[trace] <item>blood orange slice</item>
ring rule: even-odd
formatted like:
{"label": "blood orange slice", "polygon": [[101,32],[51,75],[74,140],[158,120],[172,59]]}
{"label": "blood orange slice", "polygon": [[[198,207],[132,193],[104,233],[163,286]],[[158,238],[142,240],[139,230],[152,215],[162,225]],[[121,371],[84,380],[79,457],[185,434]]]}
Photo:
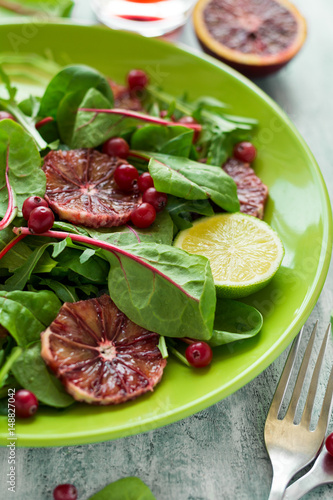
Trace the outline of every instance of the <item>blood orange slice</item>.
{"label": "blood orange slice", "polygon": [[293,58],[303,45],[306,37],[306,22],[294,5],[287,0],[199,0],[195,8],[193,16],[196,34],[204,50],[249,76],[263,76],[278,70]]}
{"label": "blood orange slice", "polygon": [[60,379],[68,392],[76,400],[94,404],[107,405],[121,403],[135,398],[148,391],[152,391],[154,387],[161,379],[166,362],[162,357],[158,347],[159,335],[144,329],[129,320],[116,306],[106,294],[98,298],[64,304],[53,322],[46,331],[41,334],[42,346],[41,355],[44,360]]}
{"label": "blood orange slice", "polygon": [[246,214],[254,216],[260,219],[263,219],[265,206],[268,196],[268,188],[255,173],[248,163],[244,163],[234,158],[230,158],[223,166],[224,171],[233,178],[237,186],[237,193],[240,204],[240,211]]}
{"label": "blood orange slice", "polygon": [[110,157],[95,150],[87,149],[79,149],[67,151],[51,151],[45,158],[43,168],[46,175],[47,183],[45,196],[50,206],[61,218],[70,222],[96,228],[118,226],[124,224],[130,219],[132,211],[141,203],[141,197],[137,192],[126,193],[118,189],[114,179],[114,170],[121,164],[127,163],[124,159]]}

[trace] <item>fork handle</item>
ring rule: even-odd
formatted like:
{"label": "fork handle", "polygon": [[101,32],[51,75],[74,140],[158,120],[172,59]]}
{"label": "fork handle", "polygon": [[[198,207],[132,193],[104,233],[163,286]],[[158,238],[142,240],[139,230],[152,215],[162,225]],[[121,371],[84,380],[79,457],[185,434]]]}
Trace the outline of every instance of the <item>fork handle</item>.
{"label": "fork handle", "polygon": [[322,477],[317,477],[310,469],[309,473],[299,479],[287,488],[284,498],[286,500],[299,500],[307,493],[318,486],[329,483],[327,479],[326,480]]}
{"label": "fork handle", "polygon": [[289,481],[279,475],[274,474],[273,477],[271,488],[268,500],[281,500],[283,499],[286,488]]}

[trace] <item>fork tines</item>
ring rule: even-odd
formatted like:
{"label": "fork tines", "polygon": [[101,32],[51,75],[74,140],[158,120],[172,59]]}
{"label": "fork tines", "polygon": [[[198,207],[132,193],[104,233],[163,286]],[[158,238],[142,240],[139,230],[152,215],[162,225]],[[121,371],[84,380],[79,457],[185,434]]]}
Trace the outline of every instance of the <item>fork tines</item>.
{"label": "fork tines", "polygon": [[[268,418],[277,418],[283,402],[291,375],[292,374],[304,331],[304,326],[299,335],[294,341],[278,385],[268,414]],[[332,325],[328,325],[324,338],[323,338],[318,356],[312,376],[305,405],[300,422],[305,426],[310,426],[312,412],[317,391],[320,373],[329,339]],[[297,407],[299,402],[310,360],[317,331],[318,321],[317,321],[312,332],[298,373],[296,382],[286,414],[284,418],[289,420],[294,421]],[[318,422],[318,425],[327,427],[329,419],[332,401],[333,385],[333,368],[330,375],[321,411]]]}

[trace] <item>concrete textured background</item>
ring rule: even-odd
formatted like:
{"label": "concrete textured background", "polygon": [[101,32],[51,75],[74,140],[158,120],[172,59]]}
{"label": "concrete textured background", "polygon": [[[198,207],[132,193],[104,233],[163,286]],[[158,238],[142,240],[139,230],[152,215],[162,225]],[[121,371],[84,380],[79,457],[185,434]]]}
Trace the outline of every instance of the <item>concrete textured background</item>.
{"label": "concrete textured background", "polygon": [[[45,449],[17,449],[17,491],[15,495],[6,491],[7,451],[0,448],[0,499],[5,500],[15,498],[19,500],[47,500],[52,498],[52,490],[58,483],[71,482],[77,486],[80,500],[84,500],[110,482],[129,475],[138,476],[149,485],[158,500],[263,500],[268,498],[272,473],[270,464],[263,441],[263,432],[266,415],[287,354],[286,351],[257,378],[234,394],[212,407],[182,421],[147,433],[114,441],[91,445]],[[265,91],[289,114],[311,148],[321,168],[331,196],[333,196],[333,179],[332,166],[333,150],[332,131],[333,101],[332,96],[333,62],[332,56],[333,34],[331,23],[333,16],[333,5],[331,0],[320,0],[315,3],[311,0],[294,0],[308,21],[309,31],[307,43],[302,51],[291,64],[277,74],[255,82]],[[333,304],[333,274],[331,268],[321,296],[306,326],[306,335],[309,335],[313,322],[319,317],[322,327],[328,322]],[[87,0],[79,0],[72,15],[74,19],[95,22]],[[333,498],[333,486],[322,486],[303,497],[309,500],[327,500]],[[181,41],[198,48],[190,21],[180,36]],[[324,371],[327,378],[333,354],[332,347]],[[333,430],[332,421],[329,430]]]}

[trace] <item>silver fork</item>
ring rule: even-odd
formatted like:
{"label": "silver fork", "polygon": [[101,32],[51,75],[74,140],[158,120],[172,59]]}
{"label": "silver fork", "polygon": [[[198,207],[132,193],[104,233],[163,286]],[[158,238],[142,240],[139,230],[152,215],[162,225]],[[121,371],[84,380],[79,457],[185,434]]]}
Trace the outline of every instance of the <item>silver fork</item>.
{"label": "silver fork", "polygon": [[306,374],[315,338],[318,321],[313,330],[305,352],[292,395],[286,414],[282,420],[278,417],[294,365],[303,332],[303,328],[293,344],[291,348],[268,414],[265,426],[265,443],[273,469],[273,478],[269,500],[281,500],[288,484],[292,477],[312,461],[320,450],[324,440],[329,420],[331,410],[333,389],[333,368],[331,371],[318,422],[314,431],[310,430],[311,417],[318,384],[319,376],[330,333],[330,324],[328,327],[320,349],[311,380],[303,413],[299,425],[294,423],[296,411]]}

